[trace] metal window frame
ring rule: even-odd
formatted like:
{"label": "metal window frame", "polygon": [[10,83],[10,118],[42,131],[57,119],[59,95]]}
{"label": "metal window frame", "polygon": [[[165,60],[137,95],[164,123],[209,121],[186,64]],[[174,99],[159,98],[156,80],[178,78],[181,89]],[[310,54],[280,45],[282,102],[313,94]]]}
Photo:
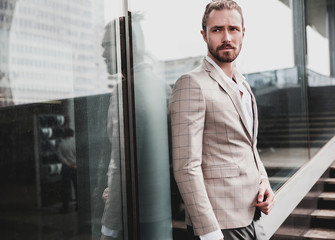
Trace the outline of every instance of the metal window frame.
{"label": "metal window frame", "polygon": [[121,163],[121,169],[124,174],[122,174],[122,181],[125,187],[122,192],[125,205],[123,213],[124,229],[124,240],[135,240],[140,239],[139,215],[138,190],[138,184],[136,144],[136,130],[135,111],[134,88],[133,60],[131,18],[131,14],[128,10],[128,0],[123,0],[123,4],[125,16],[124,20],[124,39],[120,39],[124,42],[125,52],[125,61],[122,65],[126,68],[123,72],[126,74],[125,79],[125,86],[123,95],[124,117],[124,135],[125,157],[124,163]]}

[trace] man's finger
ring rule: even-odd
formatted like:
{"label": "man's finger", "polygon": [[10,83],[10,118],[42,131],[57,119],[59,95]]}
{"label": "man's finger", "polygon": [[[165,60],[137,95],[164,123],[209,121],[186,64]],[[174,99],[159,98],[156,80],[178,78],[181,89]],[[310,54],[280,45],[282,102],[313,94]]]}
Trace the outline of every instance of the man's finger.
{"label": "man's finger", "polygon": [[260,187],[258,194],[257,202],[259,202],[257,203],[263,202],[264,198],[265,189],[261,188]]}
{"label": "man's finger", "polygon": [[267,205],[261,206],[259,208],[260,210],[267,215],[269,214],[272,209],[274,205],[273,203],[268,204],[270,205],[265,204]]}
{"label": "man's finger", "polygon": [[274,205],[275,201],[274,195],[270,195],[266,200],[267,201],[257,203],[256,205],[263,213],[268,214],[270,212]]}

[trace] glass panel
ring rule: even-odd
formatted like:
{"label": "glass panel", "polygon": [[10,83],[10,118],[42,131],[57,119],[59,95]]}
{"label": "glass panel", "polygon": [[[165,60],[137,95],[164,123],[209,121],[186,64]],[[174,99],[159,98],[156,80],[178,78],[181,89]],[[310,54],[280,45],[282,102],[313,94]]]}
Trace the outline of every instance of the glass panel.
{"label": "glass panel", "polygon": [[334,48],[335,32],[334,28],[335,18],[335,5],[334,1],[323,0],[319,1],[306,1],[306,28],[307,50],[307,68],[308,84],[309,120],[312,154],[316,153],[318,149],[330,140],[335,134],[335,99],[334,95],[335,89],[335,67]]}
{"label": "glass panel", "polygon": [[287,179],[295,173],[309,158],[306,109],[305,105],[304,74],[304,49],[302,48],[304,39],[302,32],[303,28],[301,14],[302,9],[300,5],[301,1],[280,1],[276,0],[268,1],[257,1],[257,6],[262,5],[265,9],[260,16],[254,1],[240,2],[244,10],[246,30],[243,49],[238,60],[238,65],[246,77],[255,95],[258,107],[259,118],[258,150],[269,175],[271,184],[274,190],[279,189]]}
{"label": "glass panel", "polygon": [[[334,46],[335,36],[335,1],[331,0],[324,0],[318,1],[306,0],[304,6],[306,49],[306,72],[308,87],[308,123],[310,140],[309,143],[311,156],[315,155],[335,134],[335,99],[334,95],[335,89],[335,80],[334,76],[335,64]],[[283,223],[271,239],[301,239],[306,237],[311,238],[317,238],[324,233],[329,234],[333,228],[328,216],[323,212],[332,211],[333,207],[333,203],[323,196],[331,195],[334,190],[328,182],[331,182],[334,175],[333,169],[330,166],[310,190],[310,191],[301,201]],[[318,164],[322,164],[323,159],[319,158]]]}
{"label": "glass panel", "polygon": [[122,69],[125,50],[121,43],[125,41],[122,26],[118,18],[123,16],[123,1],[104,1],[82,0],[65,1],[53,0],[0,0],[0,111],[1,133],[0,150],[0,186],[4,193],[0,199],[1,213],[0,220],[2,227],[0,239],[64,239],[85,238],[100,239],[103,224],[103,234],[123,239],[127,224],[122,215],[126,213],[124,171],[125,152],[124,121],[124,95]]}
{"label": "glass panel", "polygon": [[[186,239],[182,232],[185,227],[183,205],[172,174],[172,164],[169,151],[169,137],[167,103],[174,83],[181,74],[192,69],[199,64],[201,57],[206,51],[201,47],[202,41],[197,24],[200,20],[206,1],[199,1],[195,4],[191,1],[170,1],[137,0],[128,2],[132,13],[132,24],[134,68],[134,84],[136,119],[137,150],[140,217],[140,227],[141,239]],[[189,9],[190,4],[196,6],[187,12],[187,17],[185,17],[185,9]],[[171,229],[171,205],[172,207],[173,233]]]}
{"label": "glass panel", "polygon": [[171,224],[170,176],[169,171],[168,119],[167,110],[167,91],[169,87],[161,76],[158,75],[156,67],[159,63],[153,58],[147,50],[144,40],[144,36],[142,28],[142,20],[147,16],[137,13],[131,15],[132,42],[133,58],[133,66],[135,105],[137,159],[138,177],[138,188],[140,231],[140,239],[172,239]]}
{"label": "glass panel", "polygon": [[[267,169],[272,185],[275,190],[279,189],[287,179],[295,173],[309,158],[305,96],[304,51],[303,47],[304,35],[300,32],[305,29],[302,23],[302,8],[299,4],[291,5],[295,1],[277,0],[259,0],[255,1],[238,1],[242,7],[245,17],[246,31],[242,51],[238,59],[237,66],[246,77],[254,92],[258,104],[259,116],[259,128],[258,145],[261,157]],[[141,19],[140,24],[142,30],[138,30],[138,23],[133,23],[133,33],[137,39],[133,42],[134,54],[134,63],[144,61],[146,67],[151,67],[150,74],[158,79],[162,79],[171,88],[166,88],[166,96],[168,97],[175,82],[182,74],[196,68],[208,50],[200,34],[202,14],[208,1],[180,1],[176,0],[166,1],[141,0],[139,1],[130,1],[130,10],[141,14],[135,16]],[[171,174],[171,182],[173,233],[174,239],[183,239],[184,219],[183,203]],[[136,109],[136,117],[140,117],[137,111],[144,111],[139,100],[141,91],[150,80],[144,81],[134,73]],[[162,95],[155,81],[156,85],[150,84],[145,93],[148,99],[154,97],[155,101],[150,102],[150,106],[155,109],[160,103],[158,95]],[[139,129],[142,125],[137,118],[137,137],[140,144],[143,129]],[[160,122],[160,108],[155,116],[152,124]],[[140,54],[136,54],[136,49],[140,50]],[[262,5],[262,12],[258,11]],[[150,134],[157,134],[154,130]],[[138,148],[142,147],[138,143]]]}

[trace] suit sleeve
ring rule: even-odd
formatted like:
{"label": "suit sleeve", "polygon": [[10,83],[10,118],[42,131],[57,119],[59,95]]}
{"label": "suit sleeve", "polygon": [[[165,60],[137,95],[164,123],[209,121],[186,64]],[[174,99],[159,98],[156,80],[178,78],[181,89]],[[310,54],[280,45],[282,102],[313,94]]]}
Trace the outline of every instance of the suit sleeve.
{"label": "suit sleeve", "polygon": [[266,170],[262,161],[260,160],[259,159],[259,164],[261,175],[267,178],[268,178],[268,176]]}
{"label": "suit sleeve", "polygon": [[176,83],[170,99],[169,109],[171,118],[172,138],[173,165],[175,178],[181,195],[190,218],[196,235],[203,235],[216,230],[220,228],[207,195],[201,166],[202,162],[202,155],[203,133],[205,122],[206,103],[199,85],[190,75],[183,75]]}

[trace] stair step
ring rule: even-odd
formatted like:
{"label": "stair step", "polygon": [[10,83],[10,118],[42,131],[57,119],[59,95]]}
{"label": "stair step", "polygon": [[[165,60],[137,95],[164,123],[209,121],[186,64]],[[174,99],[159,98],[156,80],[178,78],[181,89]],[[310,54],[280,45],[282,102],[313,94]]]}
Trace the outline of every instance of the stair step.
{"label": "stair step", "polygon": [[317,228],[315,229],[311,229],[307,231],[304,235],[305,238],[310,239],[316,239],[314,240],[321,239],[331,239],[335,240],[335,230],[333,229],[321,229]]}
{"label": "stair step", "polygon": [[305,233],[306,229],[302,228],[294,227],[280,227],[276,232],[274,236],[275,236],[275,239],[281,238],[284,239],[294,239],[301,236]]}
{"label": "stair step", "polygon": [[313,216],[311,217],[318,218],[335,219],[335,210],[325,209],[317,209],[319,210],[314,210],[311,215]]}
{"label": "stair step", "polygon": [[[294,138],[299,139],[305,139],[307,138],[307,134],[304,132],[301,134],[294,134],[290,133],[284,134],[278,134],[275,136],[274,137],[272,133],[263,134],[264,137],[265,135],[267,139],[286,139],[290,138],[290,139]],[[313,139],[321,138],[325,138],[327,139],[332,137],[334,135],[332,134],[329,133],[325,134],[310,134],[310,138]],[[335,127],[334,130],[335,132]]]}
{"label": "stair step", "polygon": [[297,208],[293,210],[291,214],[295,216],[308,216],[312,214],[313,210],[306,208]]}
{"label": "stair step", "polygon": [[326,182],[324,183],[335,184],[335,178],[327,178],[325,181]]}
{"label": "stair step", "polygon": [[[282,141],[275,140],[277,141],[272,140],[274,141],[267,141],[262,143],[261,141],[260,145],[261,147],[265,147],[274,146],[279,148],[280,147],[293,147],[291,146],[300,147],[307,147],[307,141],[300,141],[292,140],[286,141],[288,140]],[[317,146],[323,146],[327,141],[325,140],[323,141],[313,141],[310,143]]]}
{"label": "stair step", "polygon": [[[262,120],[265,122],[280,122],[297,121],[301,121],[306,120],[306,116],[302,115],[300,116],[285,116],[279,117],[273,116],[275,117],[269,117]],[[327,121],[331,120],[335,120],[335,113],[331,113],[333,114],[327,116],[327,115],[322,116],[318,115],[314,116],[309,116],[309,120],[312,121],[320,121],[327,120]]]}
{"label": "stair step", "polygon": [[315,228],[324,229],[334,229],[335,223],[335,210],[333,209],[320,209],[313,211],[314,212],[310,215],[312,216],[311,223],[311,227]]}
{"label": "stair step", "polygon": [[[279,133],[291,133],[298,132],[298,133],[302,132],[306,132],[306,129],[296,128],[289,128],[291,129],[285,128],[276,128],[272,127],[265,130],[261,128],[260,127],[259,132],[270,133],[274,133],[272,132]],[[309,129],[310,134],[311,133],[318,132],[323,132],[328,133],[333,131],[335,130],[334,126],[333,128],[326,128],[322,127],[320,128],[315,128]]]}
{"label": "stair step", "polygon": [[[335,178],[329,178],[325,180],[324,191],[327,192],[335,192]],[[331,170],[334,172],[335,170]]]}
{"label": "stair step", "polygon": [[324,192],[319,195],[319,199],[321,199],[329,201],[335,201],[335,192]]}
{"label": "stair step", "polygon": [[335,210],[335,192],[324,192],[320,194],[318,198],[318,208],[321,209],[330,209]]}

